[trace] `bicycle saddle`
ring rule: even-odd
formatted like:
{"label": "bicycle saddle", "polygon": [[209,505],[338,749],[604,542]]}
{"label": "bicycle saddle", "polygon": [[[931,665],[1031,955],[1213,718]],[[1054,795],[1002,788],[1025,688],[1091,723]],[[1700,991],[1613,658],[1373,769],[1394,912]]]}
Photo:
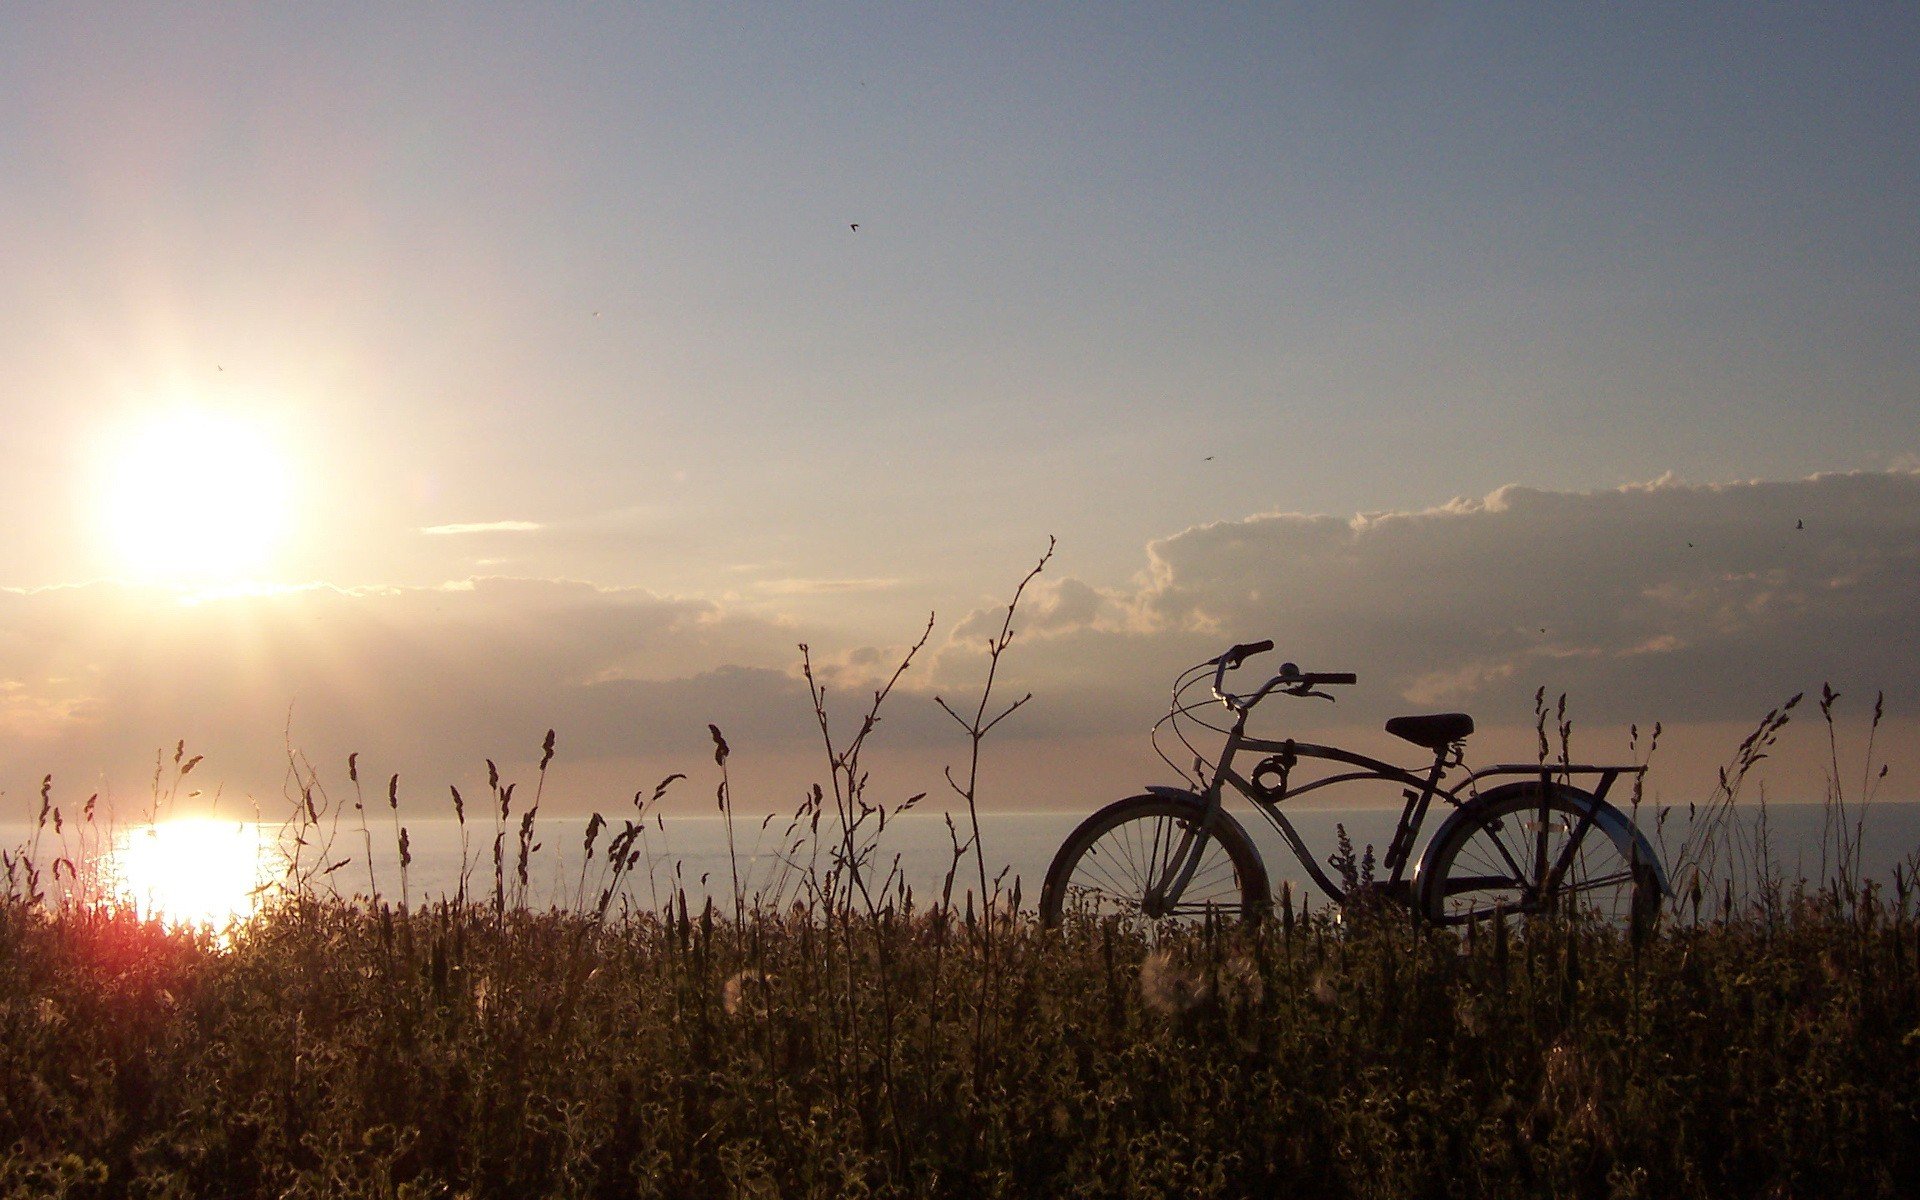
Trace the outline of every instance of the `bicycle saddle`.
{"label": "bicycle saddle", "polygon": [[1471,716],[1464,713],[1442,713],[1438,714],[1401,716],[1388,719],[1384,726],[1387,732],[1424,748],[1437,751],[1470,735],[1475,727]]}

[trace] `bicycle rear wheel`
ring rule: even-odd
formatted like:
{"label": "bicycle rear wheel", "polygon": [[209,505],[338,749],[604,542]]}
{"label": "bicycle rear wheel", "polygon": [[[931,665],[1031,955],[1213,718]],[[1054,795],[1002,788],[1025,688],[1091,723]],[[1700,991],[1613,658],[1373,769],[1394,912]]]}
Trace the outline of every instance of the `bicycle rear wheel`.
{"label": "bicycle rear wheel", "polygon": [[[1111,916],[1157,922],[1198,923],[1210,918],[1258,922],[1270,908],[1269,885],[1262,861],[1244,829],[1228,813],[1217,813],[1211,830],[1201,829],[1202,810],[1193,803],[1145,794],[1114,802],[1087,819],[1068,836],[1052,861],[1041,896],[1040,913],[1044,925],[1055,927],[1070,913],[1097,919]],[[1181,892],[1170,901],[1160,891],[1168,879],[1183,872],[1187,855],[1199,855]]]}
{"label": "bicycle rear wheel", "polygon": [[[1543,809],[1539,783],[1509,785],[1478,798],[1437,834],[1419,870],[1420,905],[1427,918],[1443,924],[1461,924],[1501,911],[1514,914],[1559,911],[1618,924],[1649,922],[1656,918],[1662,895],[1657,868],[1648,849],[1623,813],[1580,791],[1554,786]],[[1568,849],[1577,833],[1579,845]]]}

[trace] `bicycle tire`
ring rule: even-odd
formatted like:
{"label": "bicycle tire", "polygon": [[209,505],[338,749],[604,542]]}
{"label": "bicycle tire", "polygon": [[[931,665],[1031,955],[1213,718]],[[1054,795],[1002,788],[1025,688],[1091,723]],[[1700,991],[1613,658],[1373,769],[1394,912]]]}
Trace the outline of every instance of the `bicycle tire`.
{"label": "bicycle tire", "polygon": [[1199,861],[1175,911],[1150,913],[1149,883],[1180,835],[1199,831],[1202,810],[1197,803],[1148,794],[1112,802],[1082,822],[1062,843],[1049,868],[1039,904],[1043,925],[1057,928],[1069,913],[1095,918],[1112,916],[1153,921],[1202,922],[1210,917],[1256,923],[1267,914],[1272,900],[1263,862],[1245,829],[1226,812],[1217,813]]}
{"label": "bicycle tire", "polygon": [[1572,861],[1549,889],[1539,886],[1540,783],[1509,784],[1475,799],[1438,833],[1423,860],[1418,879],[1420,909],[1427,918],[1439,924],[1464,924],[1501,911],[1521,914],[1565,910],[1642,928],[1656,918],[1663,893],[1656,864],[1631,822],[1617,809],[1579,790],[1554,784],[1547,798],[1546,861],[1551,871],[1587,812],[1595,812]]}

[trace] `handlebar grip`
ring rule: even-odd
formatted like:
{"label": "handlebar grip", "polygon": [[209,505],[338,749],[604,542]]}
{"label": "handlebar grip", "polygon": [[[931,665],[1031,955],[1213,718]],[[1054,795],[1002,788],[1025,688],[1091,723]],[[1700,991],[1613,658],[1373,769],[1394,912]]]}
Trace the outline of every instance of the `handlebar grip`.
{"label": "handlebar grip", "polygon": [[1357,683],[1357,675],[1352,672],[1339,672],[1337,673],[1316,673],[1313,678],[1315,682],[1336,685],[1349,685]]}
{"label": "handlebar grip", "polygon": [[1264,639],[1257,642],[1238,644],[1231,648],[1223,658],[1223,660],[1236,667],[1247,658],[1274,649],[1274,642],[1270,639]]}

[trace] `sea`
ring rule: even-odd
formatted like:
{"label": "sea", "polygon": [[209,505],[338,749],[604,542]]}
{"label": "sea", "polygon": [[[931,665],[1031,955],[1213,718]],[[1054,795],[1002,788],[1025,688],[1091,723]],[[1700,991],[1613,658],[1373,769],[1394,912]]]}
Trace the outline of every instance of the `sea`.
{"label": "sea", "polygon": [[[649,814],[627,843],[631,869],[617,876],[610,865],[609,844],[627,827],[619,820],[593,833],[586,818],[540,818],[523,846],[517,817],[503,826],[432,819],[393,824],[390,813],[370,805],[364,829],[353,811],[304,829],[210,817],[104,829],[68,822],[60,829],[0,824],[0,845],[12,857],[16,895],[23,887],[22,854],[32,857],[40,890],[56,897],[76,889],[129,901],[157,915],[212,921],[244,916],[274,884],[294,879],[318,893],[416,904],[461,897],[489,904],[498,892],[509,904],[540,910],[657,911],[682,894],[696,911],[709,900],[729,911],[737,897],[749,905],[780,908],[808,901],[811,888],[846,850],[847,840],[830,814],[815,828],[795,826],[789,817]],[[1891,885],[1896,871],[1909,881],[1920,858],[1920,803],[1880,802],[1839,812],[1822,805],[1741,806],[1710,830],[1700,810],[1640,811],[1638,823],[1670,865],[1691,846],[1716,894],[1729,882],[1742,895],[1762,872],[1787,883],[1848,877]],[[944,897],[959,905],[980,904],[982,865],[992,903],[1032,908],[1055,850],[1088,812],[982,812],[977,856],[966,814],[917,810],[857,825],[851,841],[870,895],[911,896],[920,907]],[[1357,856],[1384,850],[1399,811],[1289,807],[1285,814],[1323,865],[1345,833]],[[1278,832],[1256,811],[1236,813],[1262,853],[1273,885],[1308,905],[1327,902]],[[404,872],[398,845],[403,828],[408,850]]]}

